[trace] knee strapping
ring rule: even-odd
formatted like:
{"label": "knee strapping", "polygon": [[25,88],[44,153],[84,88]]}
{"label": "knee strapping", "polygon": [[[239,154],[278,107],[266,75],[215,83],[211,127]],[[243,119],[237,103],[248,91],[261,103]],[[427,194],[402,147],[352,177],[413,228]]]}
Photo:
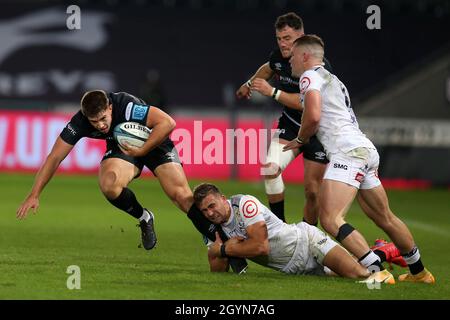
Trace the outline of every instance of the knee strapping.
{"label": "knee strapping", "polygon": [[271,179],[264,179],[266,194],[272,195],[270,194],[280,194],[284,192],[284,183],[281,174],[276,177],[277,178]]}

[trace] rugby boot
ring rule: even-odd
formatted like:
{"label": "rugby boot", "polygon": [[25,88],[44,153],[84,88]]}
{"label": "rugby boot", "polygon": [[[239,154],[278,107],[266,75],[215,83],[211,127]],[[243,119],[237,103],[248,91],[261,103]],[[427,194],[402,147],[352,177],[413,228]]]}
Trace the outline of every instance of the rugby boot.
{"label": "rugby boot", "polygon": [[402,256],[398,248],[391,242],[387,242],[386,240],[382,239],[378,239],[375,241],[375,245],[370,248],[374,251],[379,250],[383,252],[385,254],[386,258],[386,262],[388,262],[391,271],[393,269],[392,264],[394,264],[402,267],[404,268],[408,267],[406,262]]}
{"label": "rugby boot", "polygon": [[154,228],[154,216],[152,212],[144,208],[144,209],[150,216],[150,218],[148,222],[144,220],[140,221],[139,226],[141,230],[141,235],[142,243],[144,247],[146,250],[150,250],[156,246],[157,240],[156,234]]}
{"label": "rugby boot", "polygon": [[379,283],[390,284],[395,284],[395,279],[393,275],[387,270],[386,269],[384,270],[372,273],[369,277],[364,280],[360,281],[358,282],[360,283],[373,284]]}
{"label": "rugby boot", "polygon": [[433,284],[435,283],[435,279],[433,275],[425,268],[424,270],[419,273],[415,275],[414,275],[410,273],[403,274],[398,277],[399,282],[419,282],[429,284]]}

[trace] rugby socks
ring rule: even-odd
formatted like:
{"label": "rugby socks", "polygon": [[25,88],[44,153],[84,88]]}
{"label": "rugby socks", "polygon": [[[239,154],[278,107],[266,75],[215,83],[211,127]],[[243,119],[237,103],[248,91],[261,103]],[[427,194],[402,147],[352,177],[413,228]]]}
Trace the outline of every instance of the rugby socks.
{"label": "rugby socks", "polygon": [[126,212],[137,219],[140,219],[143,215],[144,210],[137,200],[133,192],[129,188],[124,188],[121,193],[117,198],[112,200],[108,199],[109,202],[117,208]]}
{"label": "rugby socks", "polygon": [[274,203],[270,203],[269,201],[269,205],[272,212],[280,219],[284,222],[286,222],[284,212],[284,200]]}
{"label": "rugby socks", "polygon": [[421,261],[419,249],[415,246],[414,246],[412,250],[408,253],[404,255],[402,255],[408,265],[409,268],[412,275],[413,274],[414,275],[419,273],[424,270],[424,267]]}
{"label": "rugby socks", "polygon": [[386,256],[384,252],[380,250],[373,250],[374,253],[380,258],[381,262],[385,262],[386,260]]}
{"label": "rugby socks", "polygon": [[[359,263],[373,272],[377,271],[381,271],[385,269],[384,268],[381,263],[379,256],[375,254],[371,249],[367,253],[360,258],[358,260]],[[372,266],[376,267],[373,269],[369,268]]]}

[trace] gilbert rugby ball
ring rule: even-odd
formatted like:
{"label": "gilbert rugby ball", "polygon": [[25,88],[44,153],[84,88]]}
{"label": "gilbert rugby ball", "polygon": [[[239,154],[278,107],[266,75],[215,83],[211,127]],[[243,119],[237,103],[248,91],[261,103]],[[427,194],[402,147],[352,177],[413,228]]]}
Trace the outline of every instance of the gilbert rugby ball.
{"label": "gilbert rugby ball", "polygon": [[145,126],[141,124],[134,122],[126,122],[118,124],[114,129],[113,132],[114,139],[118,142],[118,144],[123,147],[126,147],[125,143],[132,146],[138,147],[142,147],[148,138],[152,130]]}

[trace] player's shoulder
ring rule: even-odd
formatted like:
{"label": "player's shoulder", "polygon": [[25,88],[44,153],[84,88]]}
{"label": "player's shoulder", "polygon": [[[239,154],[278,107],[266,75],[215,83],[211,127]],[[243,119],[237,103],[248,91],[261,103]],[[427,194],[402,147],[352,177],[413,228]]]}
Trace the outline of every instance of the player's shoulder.
{"label": "player's shoulder", "polygon": [[89,120],[83,114],[81,110],[77,111],[72,117],[70,121],[71,124],[78,125],[89,124]]}
{"label": "player's shoulder", "polygon": [[316,68],[310,69],[304,72],[301,76],[299,82],[300,89],[300,93],[305,93],[309,89],[313,89],[320,90],[324,81],[323,67],[318,67]]}
{"label": "player's shoulder", "polygon": [[320,78],[320,73],[319,75],[318,69],[314,68],[315,69],[310,69],[305,71],[301,76],[300,79],[307,78],[311,79]]}
{"label": "player's shoulder", "polygon": [[239,202],[239,210],[242,215],[246,218],[251,218],[257,215],[261,210],[262,209],[260,201],[255,197],[251,195],[245,194],[247,195],[241,195]]}
{"label": "player's shoulder", "polygon": [[274,61],[278,61],[283,59],[283,57],[279,48],[274,48],[271,52],[269,57],[271,61],[274,60]]}

